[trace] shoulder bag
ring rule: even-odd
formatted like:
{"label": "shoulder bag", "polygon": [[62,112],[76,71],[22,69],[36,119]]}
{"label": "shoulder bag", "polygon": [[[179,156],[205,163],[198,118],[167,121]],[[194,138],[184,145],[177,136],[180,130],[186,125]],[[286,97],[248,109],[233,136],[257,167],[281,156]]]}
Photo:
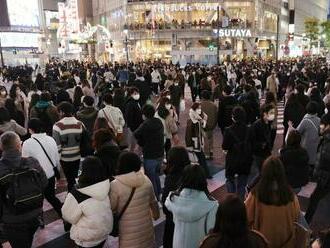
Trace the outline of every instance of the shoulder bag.
{"label": "shoulder bag", "polygon": [[32,138],[36,141],[37,141],[44,152],[46,156],[51,164],[53,168],[54,174],[57,180],[61,179],[60,178],[60,173],[58,169],[54,164],[52,160],[50,158],[45,149],[39,140],[35,138]]}
{"label": "shoulder bag", "polygon": [[110,235],[114,237],[118,237],[119,235],[119,223],[121,218],[125,212],[132,199],[135,192],[136,188],[133,188],[127,201],[124,206],[122,210],[119,214],[114,213],[113,216],[113,229]]}

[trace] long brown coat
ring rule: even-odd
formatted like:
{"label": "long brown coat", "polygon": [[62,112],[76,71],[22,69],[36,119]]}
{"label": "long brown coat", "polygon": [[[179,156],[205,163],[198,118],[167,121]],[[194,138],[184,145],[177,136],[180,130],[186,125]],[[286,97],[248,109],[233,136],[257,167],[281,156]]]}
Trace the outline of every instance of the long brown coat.
{"label": "long brown coat", "polygon": [[246,207],[247,211],[248,219],[251,229],[256,230],[263,234],[269,242],[269,248],[294,248],[295,233],[294,222],[297,222],[298,218],[300,214],[300,208],[298,200],[296,196],[294,196],[294,200],[286,205],[282,206],[266,205],[260,202],[254,194],[250,193],[248,197],[245,202]]}
{"label": "long brown coat", "polygon": [[123,208],[128,199],[133,187],[137,188],[128,207],[120,220],[119,229],[119,248],[145,248],[149,247],[151,248],[155,246],[155,238],[152,217],[157,220],[159,217],[159,208],[154,193],[151,181],[144,175],[142,171],[137,172],[133,172],[115,177],[115,180],[111,182],[110,199],[111,205],[113,212],[119,213]]}

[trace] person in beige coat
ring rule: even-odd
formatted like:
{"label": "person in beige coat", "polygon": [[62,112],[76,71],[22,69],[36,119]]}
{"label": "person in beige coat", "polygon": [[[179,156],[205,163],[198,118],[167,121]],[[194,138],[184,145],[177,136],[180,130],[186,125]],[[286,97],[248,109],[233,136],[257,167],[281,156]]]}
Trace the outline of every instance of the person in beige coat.
{"label": "person in beige coat", "polygon": [[159,209],[151,181],[145,176],[141,170],[141,161],[135,153],[127,152],[120,155],[118,162],[118,176],[116,176],[114,181],[111,182],[110,199],[112,211],[120,214],[134,187],[135,191],[131,201],[120,220],[119,227],[119,248],[150,248],[155,247],[155,237],[152,218],[155,220],[159,218]]}

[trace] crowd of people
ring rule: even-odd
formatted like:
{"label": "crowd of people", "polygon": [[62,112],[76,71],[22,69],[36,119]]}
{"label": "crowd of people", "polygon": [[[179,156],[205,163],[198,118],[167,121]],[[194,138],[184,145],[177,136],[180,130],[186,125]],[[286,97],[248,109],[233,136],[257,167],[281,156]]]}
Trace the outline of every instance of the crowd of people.
{"label": "crowd of people", "polygon": [[[307,247],[310,225],[319,203],[330,191],[330,85],[330,67],[323,58],[301,58],[281,61],[254,60],[234,61],[213,66],[194,64],[184,66],[155,62],[101,64],[76,61],[58,61],[54,59],[43,68],[24,66],[0,68],[0,145],[1,149],[0,170],[1,219],[3,236],[13,248],[31,247],[36,229],[45,227],[42,211],[44,198],[50,203],[63,222],[63,228],[78,247],[103,247],[109,236],[119,237],[119,247],[150,248],[156,245],[153,221],[159,219],[161,208],[165,216],[163,247],[185,248],[210,247],[270,247]],[[221,152],[225,154],[225,171],[227,195],[220,204],[208,191],[208,181],[213,176],[207,163]],[[301,210],[297,195],[311,180],[318,185],[312,195],[305,216]],[[329,247],[330,232],[326,230],[319,235],[314,233],[313,247]],[[56,196],[56,185],[64,174],[67,184],[67,195],[63,204]],[[283,138],[276,141],[278,124],[282,121],[278,117],[278,104],[284,103],[283,124],[285,128]],[[222,131],[222,151],[214,148],[214,134],[217,127]],[[161,184],[160,176],[165,173],[164,188]],[[187,111],[187,120],[181,116]]]}

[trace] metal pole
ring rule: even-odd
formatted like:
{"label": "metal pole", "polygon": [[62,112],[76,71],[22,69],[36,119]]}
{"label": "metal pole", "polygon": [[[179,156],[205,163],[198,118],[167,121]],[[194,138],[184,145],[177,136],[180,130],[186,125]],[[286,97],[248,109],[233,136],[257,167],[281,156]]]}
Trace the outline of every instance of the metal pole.
{"label": "metal pole", "polygon": [[217,42],[217,63],[219,66],[220,62],[220,42],[219,37],[220,27],[219,23],[220,25],[219,19],[220,21],[220,7],[218,4],[217,9],[217,38],[216,36]]}
{"label": "metal pole", "polygon": [[128,48],[128,39],[127,34],[125,38],[125,44],[126,56],[127,68],[129,63]]}
{"label": "metal pole", "polygon": [[277,15],[277,30],[276,45],[276,61],[278,61],[278,55],[279,57],[278,51],[279,53],[279,37],[280,21],[280,15]]}
{"label": "metal pole", "polygon": [[4,62],[3,53],[1,41],[1,36],[0,39],[0,55],[1,63],[1,67],[4,67]]}

